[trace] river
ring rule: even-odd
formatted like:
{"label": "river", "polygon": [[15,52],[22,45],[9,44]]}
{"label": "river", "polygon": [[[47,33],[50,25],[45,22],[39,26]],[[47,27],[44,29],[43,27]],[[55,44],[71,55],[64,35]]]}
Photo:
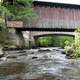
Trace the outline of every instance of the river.
{"label": "river", "polygon": [[6,59],[4,61],[4,57],[3,59],[0,59],[0,80],[80,80],[80,61],[78,58],[77,60],[73,59],[67,59],[65,54],[62,54],[63,49],[61,49],[57,47],[53,47],[49,48],[42,48],[38,49],[18,50],[6,51],[6,56],[5,54]]}

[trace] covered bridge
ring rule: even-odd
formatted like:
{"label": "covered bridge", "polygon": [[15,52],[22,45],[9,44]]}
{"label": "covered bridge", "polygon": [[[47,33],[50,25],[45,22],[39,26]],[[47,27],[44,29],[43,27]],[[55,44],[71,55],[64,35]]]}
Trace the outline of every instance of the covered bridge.
{"label": "covered bridge", "polygon": [[[60,3],[48,2],[34,1],[33,4],[33,8],[35,12],[37,15],[37,17],[35,17],[35,20],[33,20],[26,24],[26,26],[23,26],[23,22],[21,21],[8,21],[7,24],[8,22],[8,27],[10,27],[10,33],[12,33],[12,38],[14,34],[14,42],[17,42],[17,46],[18,45],[22,44],[20,45],[26,44],[23,42],[26,42],[27,45],[32,46],[30,45],[35,46],[35,40],[36,40],[35,38],[40,36],[47,35],[55,35],[53,34],[59,35],[57,34],[62,35],[68,35],[73,36],[74,34],[74,33],[70,31],[74,31],[78,26],[79,28],[80,22],[80,5],[72,4],[66,4]],[[17,33],[18,38],[21,38],[19,39],[17,39],[16,34]],[[15,28],[16,31],[14,31],[13,27],[14,28]],[[23,40],[22,39],[24,39],[25,37],[25,41]],[[55,32],[54,31],[56,32],[58,33],[53,33]],[[54,32],[50,32],[51,31],[53,31]],[[11,30],[12,28],[13,30]],[[26,32],[27,31],[29,32]],[[43,32],[44,31],[46,32]]]}
{"label": "covered bridge", "polygon": [[27,27],[22,26],[22,22],[20,26],[20,23],[19,25],[13,22],[11,23],[12,22],[8,22],[8,26],[11,27],[19,28],[25,30],[26,27],[26,30],[50,30],[54,31],[52,30],[67,31],[72,31],[78,27],[79,27],[80,23],[80,5],[72,4],[57,3],[53,2],[46,2],[38,1],[34,1],[33,4],[33,8],[37,15],[37,16],[36,20],[34,20],[28,23],[30,24],[25,26]]}

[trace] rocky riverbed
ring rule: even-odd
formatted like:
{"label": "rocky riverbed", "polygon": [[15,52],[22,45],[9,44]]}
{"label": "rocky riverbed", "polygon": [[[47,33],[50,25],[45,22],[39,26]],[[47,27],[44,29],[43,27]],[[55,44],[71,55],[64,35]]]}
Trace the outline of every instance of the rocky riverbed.
{"label": "rocky riverbed", "polygon": [[67,59],[65,54],[63,54],[64,50],[58,47],[52,47],[48,48],[42,48],[36,49],[14,50],[5,51],[6,55],[0,59],[0,80],[80,80],[80,60],[78,59],[79,60],[71,59]]}

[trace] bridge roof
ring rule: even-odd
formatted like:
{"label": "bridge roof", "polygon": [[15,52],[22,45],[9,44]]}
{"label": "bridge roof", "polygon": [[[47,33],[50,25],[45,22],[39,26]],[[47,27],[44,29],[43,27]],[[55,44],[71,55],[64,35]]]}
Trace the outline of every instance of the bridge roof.
{"label": "bridge roof", "polygon": [[[56,6],[56,7],[63,7],[63,8],[74,8],[77,9],[80,8],[80,1],[77,2],[76,0],[76,3],[74,2],[74,0],[73,0],[73,3],[70,2],[68,2],[64,0],[61,0],[59,1],[59,0],[35,0],[33,1],[34,5],[36,4],[36,5],[42,5],[42,6]],[[68,1],[71,1],[71,0],[68,0]],[[63,2],[62,2],[63,1]],[[79,2],[79,3],[78,2]],[[78,4],[77,3],[78,3]]]}
{"label": "bridge roof", "polygon": [[39,1],[46,2],[57,3],[70,4],[76,5],[80,5],[80,0],[33,0],[35,1]]}

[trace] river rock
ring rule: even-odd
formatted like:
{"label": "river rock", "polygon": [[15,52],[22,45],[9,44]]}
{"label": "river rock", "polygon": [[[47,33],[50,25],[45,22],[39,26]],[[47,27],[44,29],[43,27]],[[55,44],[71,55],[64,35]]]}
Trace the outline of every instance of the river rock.
{"label": "river rock", "polygon": [[66,52],[65,51],[61,51],[62,54],[66,54]]}
{"label": "river rock", "polygon": [[65,56],[69,59],[75,59],[75,56],[72,54],[68,54]]}
{"label": "river rock", "polygon": [[32,54],[34,54],[34,52],[29,53]]}
{"label": "river rock", "polygon": [[17,56],[7,56],[7,58],[17,58]]}
{"label": "river rock", "polygon": [[17,53],[26,53],[26,51],[22,50],[21,50]]}
{"label": "river rock", "polygon": [[0,58],[1,61],[6,61],[8,59],[5,57],[1,57],[3,58]]}
{"label": "river rock", "polygon": [[50,51],[52,50],[46,49],[39,49],[38,52],[41,52]]}
{"label": "river rock", "polygon": [[68,50],[66,54],[67,58],[74,58],[74,54],[73,56],[74,51],[73,50],[69,50],[69,52]]}
{"label": "river rock", "polygon": [[1,47],[0,49],[0,58],[4,56],[4,53]]}
{"label": "river rock", "polygon": [[37,59],[39,57],[33,56],[32,59]]}

